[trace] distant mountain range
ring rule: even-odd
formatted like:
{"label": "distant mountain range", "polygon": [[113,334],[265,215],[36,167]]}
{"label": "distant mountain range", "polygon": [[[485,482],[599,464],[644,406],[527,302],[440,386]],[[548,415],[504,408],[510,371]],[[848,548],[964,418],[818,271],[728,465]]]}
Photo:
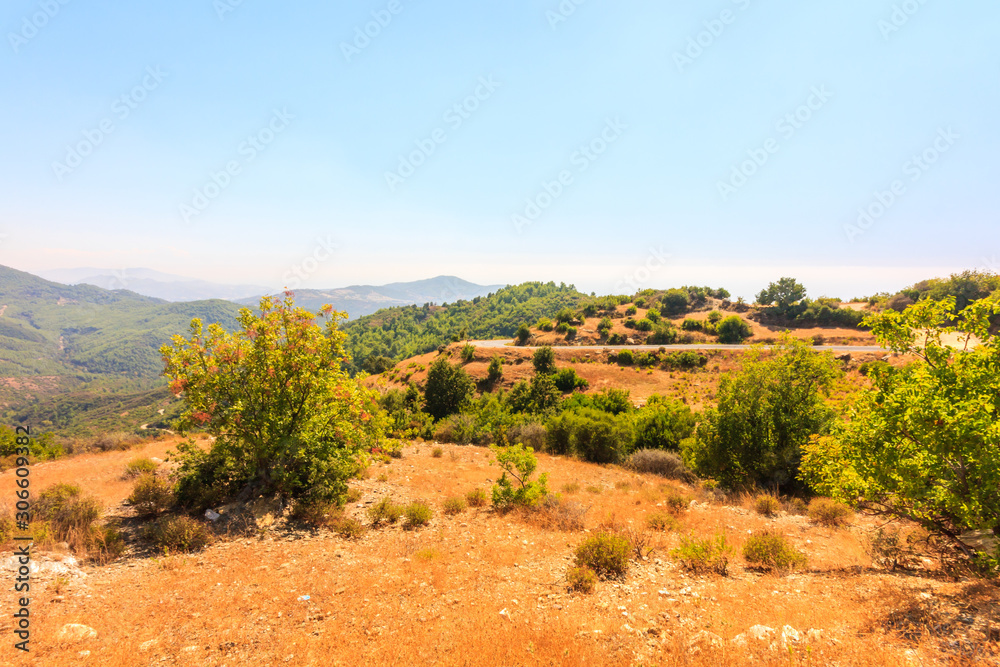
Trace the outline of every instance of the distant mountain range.
{"label": "distant mountain range", "polygon": [[235,285],[216,283],[157,271],[145,268],[129,268],[117,270],[90,268],[77,268],[40,271],[36,274],[48,280],[69,285],[87,284],[96,286],[106,290],[127,290],[143,295],[174,302],[193,301],[211,299],[222,299],[233,301],[267,293],[271,288],[257,285]]}
{"label": "distant mountain range", "polygon": [[[294,292],[296,305],[314,311],[326,304],[332,305],[335,310],[346,312],[351,320],[377,312],[382,309],[399,306],[452,303],[463,300],[471,300],[499,290],[503,285],[484,286],[472,283],[453,276],[439,276],[434,278],[416,281],[391,283],[383,286],[360,285],[331,289],[299,289]],[[240,305],[256,305],[259,299],[255,297],[237,300]]]}
{"label": "distant mountain range", "polygon": [[[183,302],[216,299],[224,299],[241,305],[256,306],[261,296],[273,292],[270,288],[257,285],[234,285],[210,282],[143,268],[130,268],[119,270],[87,268],[39,271],[37,275],[47,280],[70,285],[92,285],[107,290],[126,290],[145,296],[172,302]],[[431,303],[439,304],[471,299],[497,291],[502,285],[485,286],[472,283],[453,276],[440,276],[433,278],[409,282],[399,282],[381,286],[359,285],[328,289],[300,289],[295,291],[296,304],[313,311],[328,303],[339,311],[347,312],[350,320],[373,313],[383,308]]]}

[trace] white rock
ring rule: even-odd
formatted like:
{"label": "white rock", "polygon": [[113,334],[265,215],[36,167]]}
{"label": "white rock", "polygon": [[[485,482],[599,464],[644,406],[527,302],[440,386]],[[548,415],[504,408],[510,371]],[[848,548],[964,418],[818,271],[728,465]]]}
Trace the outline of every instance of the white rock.
{"label": "white rock", "polygon": [[158,642],[158,640],[154,638],[144,642],[140,645],[139,650],[143,652],[147,651],[154,647]]}
{"label": "white rock", "polygon": [[786,625],[782,627],[781,640],[783,645],[790,642],[795,643],[799,642],[801,638],[799,632],[790,626]]}
{"label": "white rock", "polygon": [[767,639],[776,632],[774,629],[763,625],[755,625],[748,630],[748,635],[760,641],[763,641]]}
{"label": "white rock", "polygon": [[70,623],[63,626],[55,638],[59,641],[75,642],[98,637],[97,632],[92,628],[88,626],[80,624],[74,624]]}

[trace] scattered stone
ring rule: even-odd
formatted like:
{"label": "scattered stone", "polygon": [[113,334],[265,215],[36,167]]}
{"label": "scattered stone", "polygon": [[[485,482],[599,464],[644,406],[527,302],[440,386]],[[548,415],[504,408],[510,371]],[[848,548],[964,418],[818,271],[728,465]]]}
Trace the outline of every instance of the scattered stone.
{"label": "scattered stone", "polygon": [[751,637],[757,640],[762,641],[769,639],[771,635],[775,634],[775,629],[762,625],[755,625],[749,629],[747,634]]}
{"label": "scattered stone", "polygon": [[781,637],[781,642],[783,646],[787,645],[789,643],[798,643],[801,639],[799,632],[790,626],[786,625],[782,628]]}
{"label": "scattered stone", "polygon": [[83,641],[88,639],[97,638],[97,631],[86,625],[70,623],[63,626],[58,633],[56,638],[58,641],[75,642]]}
{"label": "scattered stone", "polygon": [[154,638],[146,641],[140,644],[139,651],[143,652],[147,651],[156,646],[158,640]]}

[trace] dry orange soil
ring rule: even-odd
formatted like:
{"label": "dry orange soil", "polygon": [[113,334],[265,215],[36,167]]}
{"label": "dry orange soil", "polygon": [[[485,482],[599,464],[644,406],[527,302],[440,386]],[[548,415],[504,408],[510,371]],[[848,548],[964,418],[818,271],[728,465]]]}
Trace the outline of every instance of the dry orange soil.
{"label": "dry orange soil", "polygon": [[[563,496],[587,507],[583,530],[561,532],[514,515],[500,515],[485,507],[447,516],[440,509],[445,497],[488,486],[498,472],[484,448],[443,445],[437,458],[430,443],[407,445],[403,459],[372,466],[368,478],[351,482],[362,496],[346,510],[368,524],[365,508],[387,495],[400,502],[423,498],[435,509],[430,525],[411,531],[398,526],[368,530],[359,540],[346,540],[330,532],[271,527],[252,537],[219,537],[201,553],[149,557],[135,547],[111,565],[73,567],[60,579],[40,575],[32,588],[30,657],[14,652],[11,616],[16,597],[8,585],[0,625],[0,665],[76,665],[535,665],[891,665],[998,664],[998,588],[983,582],[950,580],[931,571],[901,574],[874,569],[863,548],[866,520],[842,529],[821,528],[794,514],[766,520],[735,500],[729,506],[673,482],[560,457],[539,455],[539,470],[549,472],[553,491],[575,483]],[[651,533],[653,552],[646,560],[633,560],[624,580],[599,582],[593,595],[568,592],[565,579],[576,546],[607,519],[641,528],[670,491],[684,493],[696,502],[679,516],[682,532],[706,537],[723,531],[738,551],[749,532],[769,527],[785,535],[809,557],[807,570],[779,577],[749,569],[737,554],[726,577],[687,574],[670,554],[680,539],[677,532]],[[102,500],[110,515],[128,516],[128,484],[120,479],[126,461],[137,455],[162,457],[177,442],[160,441],[129,452],[86,455],[36,466],[31,473],[36,491],[58,481],[74,481]],[[97,635],[80,641],[58,638],[66,624],[88,625]],[[0,474],[0,498],[13,498],[13,474]],[[36,554],[36,560],[72,562],[63,554]]]}

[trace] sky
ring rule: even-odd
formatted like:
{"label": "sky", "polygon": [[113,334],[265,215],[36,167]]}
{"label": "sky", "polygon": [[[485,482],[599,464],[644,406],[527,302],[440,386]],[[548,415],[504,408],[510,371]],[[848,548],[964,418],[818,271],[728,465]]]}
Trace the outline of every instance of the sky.
{"label": "sky", "polygon": [[0,263],[27,271],[80,267],[144,267],[218,282],[325,288],[453,275],[486,285],[550,279],[602,294],[693,284],[721,286],[747,298],[779,276],[795,276],[815,295],[853,298],[966,269],[999,270],[1000,4],[987,0],[691,1],[589,0],[376,1],[152,0],[136,4],[78,0],[8,0],[0,12]]}

